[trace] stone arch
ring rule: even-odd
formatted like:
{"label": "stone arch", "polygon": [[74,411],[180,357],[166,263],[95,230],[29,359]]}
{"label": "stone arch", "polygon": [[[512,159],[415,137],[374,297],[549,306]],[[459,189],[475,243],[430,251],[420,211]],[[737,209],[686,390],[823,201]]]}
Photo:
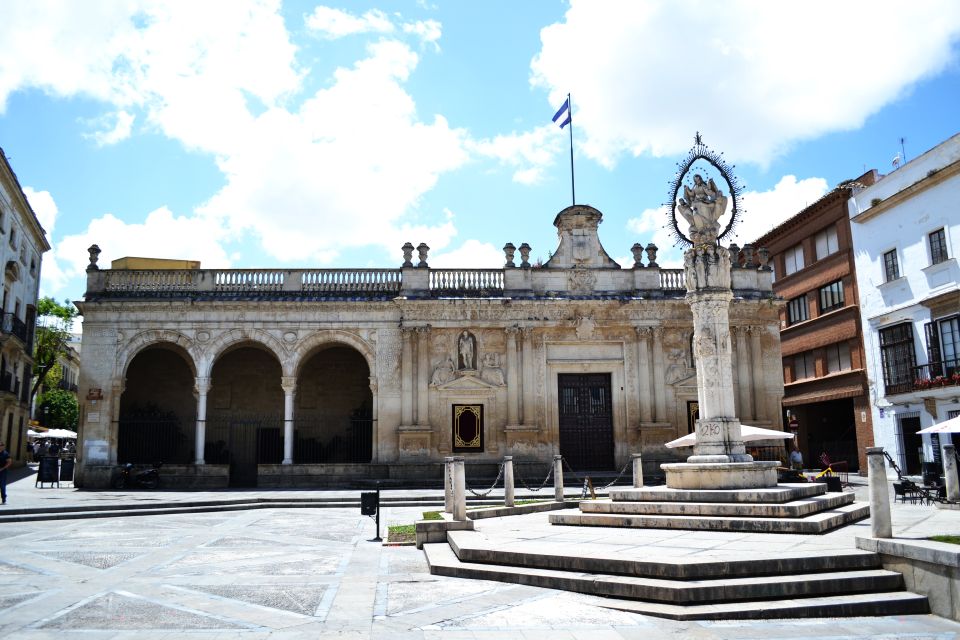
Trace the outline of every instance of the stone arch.
{"label": "stone arch", "polygon": [[143,350],[152,346],[170,346],[186,360],[194,376],[198,375],[198,363],[200,359],[195,342],[180,332],[169,330],[147,330],[137,334],[127,341],[125,345],[119,350],[116,359],[116,372],[115,379],[123,380],[133,359]]}
{"label": "stone arch", "polygon": [[290,358],[288,352],[277,338],[262,329],[235,328],[222,333],[205,347],[202,358],[198,361],[198,375],[205,377],[210,377],[215,361],[230,348],[241,343],[255,343],[263,347],[279,361],[283,370],[287,370],[287,363]]}
{"label": "stone arch", "polygon": [[299,343],[293,351],[289,360],[289,367],[284,366],[284,376],[297,376],[303,365],[319,347],[340,345],[353,348],[363,356],[367,363],[371,376],[376,376],[376,359],[374,346],[355,333],[339,330],[322,330],[313,333]]}

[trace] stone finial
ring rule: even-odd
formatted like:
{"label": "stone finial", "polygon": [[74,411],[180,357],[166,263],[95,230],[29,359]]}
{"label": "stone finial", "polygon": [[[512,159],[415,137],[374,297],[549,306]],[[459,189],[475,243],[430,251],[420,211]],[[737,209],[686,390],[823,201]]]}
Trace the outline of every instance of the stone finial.
{"label": "stone finial", "polygon": [[514,262],[514,258],[516,249],[512,243],[509,242],[504,245],[503,250],[505,254],[505,268],[513,268],[516,266]]}
{"label": "stone finial", "polygon": [[740,267],[740,248],[737,243],[731,243],[729,250],[729,254],[731,265],[734,267]]}
{"label": "stone finial", "polygon": [[422,242],[417,246],[419,261],[417,265],[418,268],[425,268],[429,266],[427,260],[428,256],[429,246]]}
{"label": "stone finial", "polygon": [[643,266],[642,262],[643,246],[638,243],[636,243],[631,247],[631,251],[633,255],[634,263],[633,268],[642,268]]}
{"label": "stone finial", "polygon": [[754,248],[752,244],[748,243],[743,246],[744,261],[743,266],[746,268],[753,268],[757,266],[754,260]]}
{"label": "stone finial", "polygon": [[406,242],[402,247],[403,256],[404,260],[401,266],[404,267],[413,267],[412,260],[412,255],[414,248],[411,242]]}
{"label": "stone finial", "polygon": [[768,247],[760,247],[758,250],[758,254],[759,268],[762,270],[769,270],[769,263],[770,253]]}
{"label": "stone finial", "polygon": [[87,272],[99,270],[97,263],[101,250],[98,245],[94,244],[88,248],[89,258],[89,264],[86,269]]}
{"label": "stone finial", "polygon": [[528,243],[525,242],[520,245],[519,249],[521,256],[521,268],[530,268],[529,255],[530,257],[531,248]]}
{"label": "stone finial", "polygon": [[656,262],[658,248],[655,244],[651,242],[646,246],[645,250],[647,254],[648,260],[647,266],[651,268],[658,268],[659,266]]}

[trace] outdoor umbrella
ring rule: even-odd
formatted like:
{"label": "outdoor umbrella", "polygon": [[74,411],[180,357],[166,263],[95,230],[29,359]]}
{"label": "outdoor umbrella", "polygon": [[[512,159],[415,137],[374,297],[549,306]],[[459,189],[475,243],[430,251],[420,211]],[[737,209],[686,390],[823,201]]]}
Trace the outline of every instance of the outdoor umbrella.
{"label": "outdoor umbrella", "polygon": [[960,416],[953,418],[920,430],[916,433],[922,434],[937,433],[960,433]]}
{"label": "outdoor umbrella", "polygon": [[[794,437],[792,433],[746,425],[741,425],[741,437],[744,442],[781,439],[790,439]],[[670,448],[694,446],[696,442],[695,433],[691,433],[665,444],[666,447]]]}

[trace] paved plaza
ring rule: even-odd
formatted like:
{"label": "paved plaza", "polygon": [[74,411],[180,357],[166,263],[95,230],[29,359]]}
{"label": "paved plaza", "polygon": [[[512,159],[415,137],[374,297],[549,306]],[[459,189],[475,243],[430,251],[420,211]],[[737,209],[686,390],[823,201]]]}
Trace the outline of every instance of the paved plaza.
{"label": "paved plaza", "polygon": [[[751,622],[677,622],[608,609],[600,598],[526,586],[431,576],[421,551],[372,543],[374,523],[353,508],[264,509],[201,513],[0,523],[0,635],[20,639],[73,637],[86,639],[115,638],[547,638],[552,639],[687,638],[817,638],[960,639],[960,624],[930,615]],[[479,531],[508,543],[521,537],[532,544],[575,545],[581,540],[602,538],[632,554],[776,555],[814,545],[820,548],[852,548],[853,536],[869,534],[868,521],[821,536],[788,536],[669,531],[607,532],[591,528],[549,526],[544,513],[477,522]],[[49,505],[196,501],[198,494],[163,492],[144,493],[80,492],[69,488],[35,489],[32,477],[23,472],[10,488],[10,508]],[[919,536],[932,529],[960,528],[959,512],[943,512],[930,507],[895,505],[894,525],[897,535]],[[423,508],[393,507],[384,510],[384,524],[414,522]],[[202,496],[266,495],[270,492],[228,492]]]}

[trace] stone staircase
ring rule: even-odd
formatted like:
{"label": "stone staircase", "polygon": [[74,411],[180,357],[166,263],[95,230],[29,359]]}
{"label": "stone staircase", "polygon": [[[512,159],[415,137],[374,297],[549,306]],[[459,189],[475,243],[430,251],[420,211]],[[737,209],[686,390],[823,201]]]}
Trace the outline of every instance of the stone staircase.
{"label": "stone staircase", "polygon": [[855,502],[854,493],[826,493],[826,485],[819,483],[781,484],[767,488],[731,490],[678,490],[663,486],[610,490],[610,499],[580,502],[580,513],[550,514],[550,523],[561,525],[733,531],[739,532],[819,534],[868,517],[869,505]]}
{"label": "stone staircase", "polygon": [[882,569],[878,554],[861,550],[735,560],[698,560],[685,557],[661,560],[637,560],[599,554],[585,547],[580,555],[557,553],[532,545],[503,549],[487,540],[480,531],[449,531],[448,542],[423,545],[432,574],[522,584],[600,596],[594,604],[610,608],[679,620],[749,619],[887,615],[928,613],[927,597],[903,591],[902,575]]}

